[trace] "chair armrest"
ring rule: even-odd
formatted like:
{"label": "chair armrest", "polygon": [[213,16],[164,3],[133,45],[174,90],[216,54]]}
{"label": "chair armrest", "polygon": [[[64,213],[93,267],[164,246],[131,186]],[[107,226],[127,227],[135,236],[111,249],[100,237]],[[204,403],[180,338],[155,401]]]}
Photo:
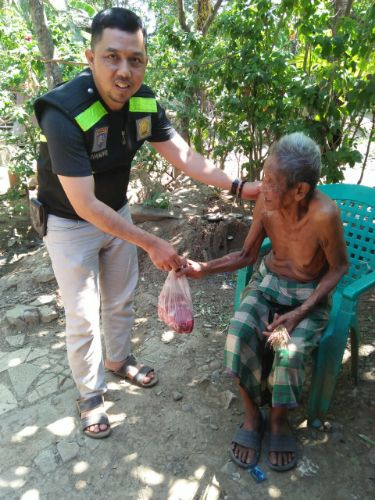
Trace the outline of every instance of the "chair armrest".
{"label": "chair armrest", "polygon": [[270,240],[267,236],[263,242],[261,247],[260,250],[260,255],[262,256],[266,254],[272,247],[272,245]]}
{"label": "chair armrest", "polygon": [[375,286],[375,271],[363,276],[344,288],[341,293],[346,298],[352,300],[356,298],[364,292]]}
{"label": "chair armrest", "polygon": [[[251,276],[253,272],[253,265],[249,265],[242,268],[238,269],[237,274],[237,283],[235,293],[235,300],[234,309],[236,310],[240,304],[241,300],[241,296],[244,289],[248,283]],[[263,242],[259,254],[262,257],[270,250],[272,246],[268,237]]]}

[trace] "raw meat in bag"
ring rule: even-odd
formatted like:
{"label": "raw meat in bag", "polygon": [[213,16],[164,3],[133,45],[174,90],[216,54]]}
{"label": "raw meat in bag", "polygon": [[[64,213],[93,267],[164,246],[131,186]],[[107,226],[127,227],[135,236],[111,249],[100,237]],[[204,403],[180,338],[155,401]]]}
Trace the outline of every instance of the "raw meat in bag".
{"label": "raw meat in bag", "polygon": [[193,329],[194,325],[193,308],[189,285],[186,276],[177,277],[175,271],[171,270],[169,273],[160,293],[158,301],[158,315],[160,319],[178,333],[191,333]]}

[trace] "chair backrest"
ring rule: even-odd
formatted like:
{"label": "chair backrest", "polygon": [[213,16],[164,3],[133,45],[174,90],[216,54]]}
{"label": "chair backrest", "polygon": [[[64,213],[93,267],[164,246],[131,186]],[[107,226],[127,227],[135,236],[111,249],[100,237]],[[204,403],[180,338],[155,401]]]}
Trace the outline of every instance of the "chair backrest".
{"label": "chair backrest", "polygon": [[328,184],[318,186],[319,190],[334,200],[335,200],[341,212],[341,216],[344,228],[344,234],[350,262],[350,267],[348,272],[339,283],[338,288],[339,289],[354,281],[363,275],[367,274],[375,269],[375,189],[364,186],[347,184]]}

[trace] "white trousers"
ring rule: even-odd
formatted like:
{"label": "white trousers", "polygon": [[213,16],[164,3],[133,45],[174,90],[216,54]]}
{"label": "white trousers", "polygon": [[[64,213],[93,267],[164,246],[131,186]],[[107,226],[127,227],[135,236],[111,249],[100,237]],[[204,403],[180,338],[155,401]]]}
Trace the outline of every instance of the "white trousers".
{"label": "white trousers", "polygon": [[[68,361],[78,390],[83,398],[104,393],[107,389],[105,381],[100,329],[104,336],[107,358],[112,361],[124,361],[130,352],[130,338],[134,320],[133,299],[138,277],[137,249],[133,244],[111,236],[103,232],[88,222],[66,219],[49,214],[47,233],[44,240],[51,259],[54,272],[60,289],[66,316],[66,337]],[[129,208],[126,204],[118,213],[131,222]]]}

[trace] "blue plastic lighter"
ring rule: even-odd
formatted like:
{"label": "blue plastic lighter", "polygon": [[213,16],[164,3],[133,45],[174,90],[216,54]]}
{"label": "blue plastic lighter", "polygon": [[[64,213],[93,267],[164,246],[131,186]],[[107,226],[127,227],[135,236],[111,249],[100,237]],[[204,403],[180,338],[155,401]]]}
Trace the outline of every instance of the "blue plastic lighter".
{"label": "blue plastic lighter", "polygon": [[258,483],[262,482],[266,480],[266,474],[257,466],[255,466],[248,469],[249,473],[257,483]]}

